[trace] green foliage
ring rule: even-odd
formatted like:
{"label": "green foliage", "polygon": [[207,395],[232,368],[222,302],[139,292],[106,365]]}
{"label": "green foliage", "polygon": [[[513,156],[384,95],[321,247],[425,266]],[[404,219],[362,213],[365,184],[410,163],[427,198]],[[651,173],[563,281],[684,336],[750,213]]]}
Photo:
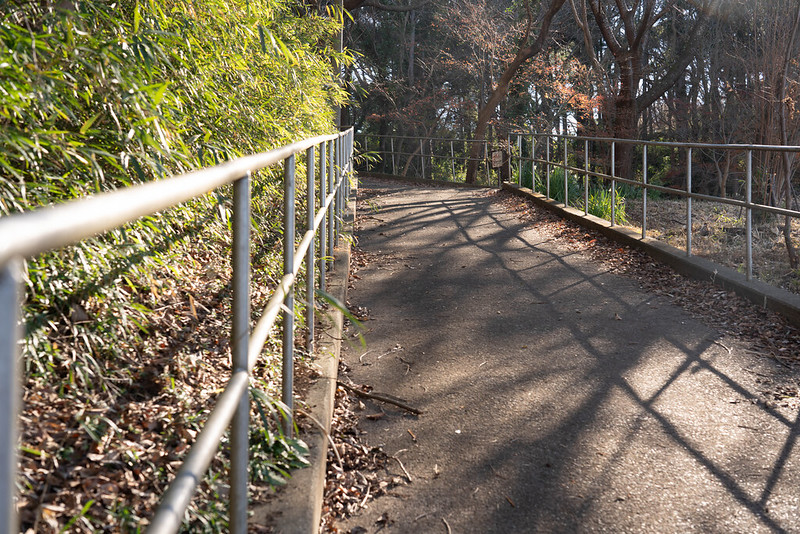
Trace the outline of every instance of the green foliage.
{"label": "green foliage", "polygon": [[274,487],[285,484],[290,475],[290,470],[308,466],[308,446],[301,440],[287,436],[282,432],[282,422],[287,417],[288,408],[282,403],[271,398],[261,390],[256,388],[251,388],[251,395],[256,405],[259,415],[259,425],[251,425],[250,442],[251,475],[255,480],[264,481]]}
{"label": "green foliage", "polygon": [[[588,198],[588,213],[607,220],[611,220],[612,208],[612,199],[611,190],[590,182]],[[584,192],[583,178],[570,175],[567,181],[567,188],[569,205],[579,209],[583,209]],[[565,194],[564,196],[565,186],[562,168],[552,168],[550,176],[550,198],[564,204]],[[625,209],[625,195],[618,185],[616,193],[614,214],[616,224],[627,224]],[[536,191],[543,194],[547,193],[546,176],[536,176]]]}
{"label": "green foliage", "polygon": [[[589,208],[589,213],[596,216],[610,221],[612,216],[612,197],[610,189],[598,188],[590,189],[588,202]],[[617,190],[615,197],[614,208],[615,224],[626,224],[627,220],[625,208],[625,197]]]}
{"label": "green foliage", "polygon": [[[6,215],[213,164],[241,154],[268,149],[304,135],[332,131],[332,104],[343,99],[331,73],[332,48],[323,46],[338,28],[337,21],[307,13],[297,14],[289,0],[124,1],[119,6],[98,1],[77,2],[72,10],[55,10],[34,2],[12,2],[0,21],[0,173],[0,210]],[[213,222],[227,227],[230,202],[224,190],[166,214],[158,223],[149,218],[71,249],[31,258],[27,275],[26,326],[28,335],[25,350],[31,373],[45,373],[59,366],[69,381],[84,387],[105,387],[102,360],[132,349],[148,331],[150,271],[164,267],[185,240]],[[269,175],[256,181],[254,219],[261,239],[269,243],[274,232],[278,190]],[[64,356],[65,345],[78,358]],[[92,321],[76,320],[88,314]]]}
{"label": "green foliage", "polygon": [[[0,215],[4,216],[215,164],[242,154],[266,150],[305,136],[333,132],[333,108],[345,97],[335,79],[332,63],[348,64],[350,57],[332,48],[342,20],[299,9],[293,0],[123,0],[117,3],[94,0],[59,3],[13,0],[5,3],[0,21]],[[132,384],[143,363],[161,351],[153,342],[155,318],[167,283],[179,289],[208,256],[227,252],[230,245],[231,187],[227,187],[152,218],[146,218],[72,247],[27,260],[24,318],[26,334],[23,350],[28,379],[50,384],[62,396],[103,394],[109,399]],[[278,266],[273,245],[280,237],[281,190],[279,168],[253,176],[253,259],[267,281]],[[276,439],[262,451],[293,461],[303,453],[302,445]],[[134,511],[121,506],[106,511],[123,523],[137,521]],[[97,521],[96,512],[85,508],[72,522]],[[219,513],[196,519],[219,531]],[[86,420],[81,428],[91,435],[103,422]]]}

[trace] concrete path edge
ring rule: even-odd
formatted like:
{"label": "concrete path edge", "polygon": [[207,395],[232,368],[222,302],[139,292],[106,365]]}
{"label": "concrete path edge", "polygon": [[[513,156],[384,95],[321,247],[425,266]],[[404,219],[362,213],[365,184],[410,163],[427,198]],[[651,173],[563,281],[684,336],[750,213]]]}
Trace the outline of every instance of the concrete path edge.
{"label": "concrete path edge", "polygon": [[[328,313],[319,315],[320,328],[314,364],[319,374],[308,390],[304,403],[313,418],[325,428],[324,434],[317,428],[300,436],[309,447],[309,467],[293,471],[286,485],[278,490],[272,499],[251,509],[250,524],[271,525],[277,534],[315,534],[319,532],[326,474],[328,439],[334,407],[336,386],[343,331],[343,311],[329,305]],[[325,291],[345,306],[346,302],[351,256],[351,243],[345,236],[334,252],[334,260]],[[352,235],[355,213],[355,196],[346,217],[343,233]]]}
{"label": "concrete path edge", "polygon": [[611,226],[610,222],[592,215],[584,215],[583,211],[565,206],[529,189],[509,183],[503,183],[503,189],[521,197],[526,198],[566,219],[598,232],[611,239],[642,251],[656,260],[668,265],[680,273],[695,279],[710,281],[726,290],[734,292],[757,305],[776,312],[783,316],[795,326],[800,327],[800,296],[757,280],[748,281],[744,275],[730,268],[696,256],[688,256],[685,251],[651,238],[642,238],[640,233],[624,227]]}

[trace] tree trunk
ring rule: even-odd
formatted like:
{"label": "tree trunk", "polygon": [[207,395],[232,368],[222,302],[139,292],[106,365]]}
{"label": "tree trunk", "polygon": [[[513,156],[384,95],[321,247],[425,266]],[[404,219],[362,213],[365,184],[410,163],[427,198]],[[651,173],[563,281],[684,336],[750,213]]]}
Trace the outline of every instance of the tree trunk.
{"label": "tree trunk", "polygon": [[514,58],[506,68],[488,99],[487,103],[480,109],[473,138],[475,142],[471,143],[466,179],[466,183],[475,183],[477,176],[477,172],[480,154],[489,120],[494,113],[497,107],[507,94],[510,83],[523,63],[540,52],[544,46],[552,20],[567,0],[551,0],[548,8],[543,17],[539,33],[534,43],[527,45],[533,20],[528,6],[528,21],[521,45]]}
{"label": "tree trunk", "polygon": [[[787,121],[788,108],[786,85],[789,67],[800,21],[800,3],[799,1],[792,29],[791,36],[788,42],[784,59],[783,68],[778,81],[778,95],[779,115],[781,142],[784,146],[789,145]],[[791,209],[792,195],[792,185],[791,180],[794,155],[788,152],[782,152],[782,164],[783,177],[781,181],[782,191],[786,209]],[[791,236],[792,226],[792,217],[786,215],[783,234],[790,266],[793,270],[798,267],[798,255]]]}
{"label": "tree trunk", "polygon": [[[637,131],[637,113],[635,107],[635,91],[633,69],[627,65],[620,73],[620,87],[618,95],[615,101],[614,137],[622,139],[635,139]],[[623,178],[632,179],[633,169],[633,145],[628,143],[618,143],[616,147],[615,175]]]}

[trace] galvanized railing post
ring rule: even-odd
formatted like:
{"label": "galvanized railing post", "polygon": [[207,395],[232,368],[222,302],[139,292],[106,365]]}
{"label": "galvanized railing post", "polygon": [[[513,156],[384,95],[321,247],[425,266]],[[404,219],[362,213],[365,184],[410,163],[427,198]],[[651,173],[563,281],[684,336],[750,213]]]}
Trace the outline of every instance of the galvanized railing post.
{"label": "galvanized railing post", "polygon": [[[314,294],[315,286],[315,244],[313,238],[307,251],[306,260],[306,316],[307,336],[306,349],[308,354],[312,354],[314,350],[315,318],[315,298]],[[313,146],[307,149],[307,226],[308,230],[313,230],[315,221],[316,206],[315,205],[315,150]]]}
{"label": "galvanized railing post", "polygon": [[648,190],[647,186],[648,180],[648,152],[647,154],[648,144],[643,144],[643,180],[642,203],[642,238],[646,238],[647,228],[647,204]]}
{"label": "galvanized railing post", "polygon": [[[333,258],[335,243],[335,231],[336,227],[335,218],[335,199],[329,204],[328,211],[328,248],[327,255],[329,259]],[[331,140],[328,148],[329,168],[328,184],[329,193],[335,193],[336,176],[335,155],[335,140]]]}
{"label": "galvanized railing post", "polygon": [[748,281],[752,280],[753,273],[752,220],[752,150],[748,150],[746,157],[746,234],[746,276]]}
{"label": "galvanized railing post", "polygon": [[432,137],[429,141],[429,146],[430,150],[429,152],[430,180],[436,180],[435,173],[436,168],[434,163],[435,157],[435,150]]}
{"label": "galvanized railing post", "polygon": [[551,171],[550,164],[550,135],[548,134],[545,139],[546,139],[546,153],[545,157],[546,161],[546,198],[550,200],[550,175]]}
{"label": "galvanized railing post", "polygon": [[338,246],[340,239],[341,223],[342,179],[343,175],[342,160],[342,139],[341,135],[336,138],[335,143],[334,158],[335,156],[335,199],[334,203],[335,207],[334,212],[334,222],[335,226],[334,237],[334,244]]}
{"label": "galvanized railing post", "polygon": [[688,194],[687,199],[687,231],[686,252],[687,256],[692,256],[692,199],[691,195],[692,187],[692,149],[690,146],[687,151],[687,166],[686,189]]}
{"label": "galvanized railing post", "polygon": [[346,154],[345,155],[347,163],[348,173],[348,179],[347,183],[348,191],[348,199],[352,189],[352,183],[351,181],[354,170],[352,164],[352,157],[353,147],[351,133],[348,131],[347,136]]}
{"label": "galvanized railing post", "polygon": [[346,136],[340,136],[339,153],[339,159],[341,171],[341,181],[339,191],[339,212],[337,220],[339,221],[339,225],[337,227],[337,235],[341,237],[343,222],[344,207],[347,189],[347,162],[345,158],[346,144]]}
{"label": "galvanized railing post", "polygon": [[424,153],[424,148],[423,141],[424,140],[420,139],[420,158],[422,175],[422,179],[425,180],[425,172]]}
{"label": "galvanized railing post", "polygon": [[[248,371],[248,351],[250,311],[249,286],[250,278],[250,173],[234,183],[233,241],[232,252],[233,275],[232,280],[232,321],[231,342],[232,372]],[[231,482],[229,512],[230,532],[237,534],[247,534],[248,493],[249,417],[250,412],[249,395],[246,389],[240,399],[232,421],[231,434]]]}
{"label": "galvanized railing post", "polygon": [[588,215],[589,211],[589,178],[590,172],[589,149],[589,141],[587,138],[584,142],[584,159],[585,163],[584,186],[584,197],[583,201],[584,205],[584,215]]}
{"label": "galvanized railing post", "polygon": [[454,147],[452,139],[450,142],[451,164],[451,171],[452,179],[454,182],[456,181],[455,162]]}
{"label": "galvanized railing post", "polygon": [[390,138],[391,149],[392,153],[392,170],[394,175],[398,174],[397,173],[396,166],[395,152],[394,143],[394,139]]}
{"label": "galvanized railing post", "polygon": [[616,143],[612,141],[611,150],[611,217],[611,227],[615,226],[616,212],[616,193],[615,178]]}
{"label": "galvanized railing post", "polygon": [[522,135],[517,133],[517,139],[518,161],[518,185],[522,186],[523,177],[522,168],[523,159],[522,158]]}
{"label": "galvanized railing post", "polygon": [[[506,170],[508,173],[508,177],[509,183],[513,183],[513,175],[512,171],[513,167],[513,153],[511,141],[511,136],[510,132],[507,136],[507,155]],[[502,177],[503,173],[501,172],[500,177],[501,182],[500,186],[502,187]]]}
{"label": "galvanized railing post", "polygon": [[0,430],[0,506],[0,532],[18,533],[18,522],[15,503],[17,467],[17,428],[20,405],[20,398],[19,341],[21,333],[19,312],[21,304],[20,298],[23,262],[18,258],[13,258],[0,267]]}
{"label": "galvanized railing post", "polygon": [[[282,376],[282,400],[288,411],[284,420],[284,433],[288,436],[293,435],[293,367],[294,345],[294,301],[293,290],[289,290],[284,298],[283,323],[283,342],[282,353],[283,357]],[[284,275],[292,273],[294,261],[295,231],[295,156],[291,155],[284,160],[284,234],[283,245]]]}
{"label": "galvanized railing post", "polygon": [[491,185],[491,176],[489,158],[488,141],[484,140],[484,157],[485,167],[486,173],[487,185]]}
{"label": "galvanized railing post", "polygon": [[532,178],[531,187],[531,191],[536,191],[535,182],[536,178],[535,174],[535,156],[536,138],[535,133],[532,132],[531,151],[531,168]]}
{"label": "galvanized railing post", "polygon": [[[320,290],[325,291],[326,285],[327,259],[326,261],[327,249],[327,217],[323,216],[321,220],[319,231],[319,253],[320,257],[319,266],[319,284]],[[319,180],[320,202],[320,207],[323,207],[327,196],[327,169],[326,165],[327,159],[327,141],[320,143],[319,157],[320,171]]]}
{"label": "galvanized railing post", "polygon": [[567,207],[569,206],[569,201],[568,180],[569,176],[568,169],[568,137],[564,135],[564,206]]}

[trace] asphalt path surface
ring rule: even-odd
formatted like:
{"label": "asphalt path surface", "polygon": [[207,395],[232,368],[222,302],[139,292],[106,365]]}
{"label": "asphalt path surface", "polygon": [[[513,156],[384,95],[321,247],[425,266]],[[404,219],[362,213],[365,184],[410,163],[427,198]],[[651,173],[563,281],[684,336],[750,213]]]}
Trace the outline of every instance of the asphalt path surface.
{"label": "asphalt path surface", "polygon": [[345,532],[681,532],[800,532],[800,460],[796,444],[799,426],[796,402],[766,404],[758,399],[765,385],[782,380],[775,362],[752,353],[740,340],[728,339],[664,299],[642,291],[635,281],[609,272],[505,212],[491,193],[479,190],[418,187],[374,180],[362,181],[357,244],[368,260],[354,279],[349,298],[351,306],[364,308],[366,347],[345,342],[342,358],[350,381],[396,396],[425,412],[415,417],[394,406],[365,399],[360,428],[366,441],[401,461],[390,460],[388,470],[399,479],[411,478],[337,526]]}

